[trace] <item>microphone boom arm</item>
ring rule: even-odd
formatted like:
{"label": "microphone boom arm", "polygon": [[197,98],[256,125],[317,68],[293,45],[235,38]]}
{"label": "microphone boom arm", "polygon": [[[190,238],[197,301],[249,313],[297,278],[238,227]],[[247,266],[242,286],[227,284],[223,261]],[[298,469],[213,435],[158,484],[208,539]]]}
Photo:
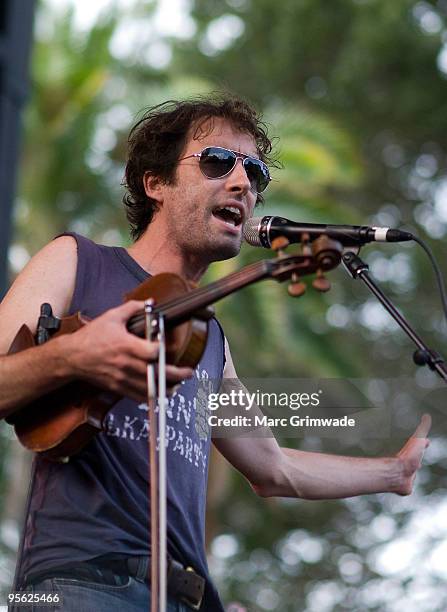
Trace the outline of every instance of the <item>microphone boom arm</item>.
{"label": "microphone boom arm", "polygon": [[430,349],[414,330],[389,299],[369,276],[369,266],[356,254],[350,251],[348,251],[342,254],[342,262],[350,275],[355,279],[360,278],[368,288],[381,303],[403,330],[416,345],[417,349],[413,355],[413,360],[417,366],[428,365],[431,370],[436,371],[443,380],[447,383],[447,370],[444,359],[435,351]]}

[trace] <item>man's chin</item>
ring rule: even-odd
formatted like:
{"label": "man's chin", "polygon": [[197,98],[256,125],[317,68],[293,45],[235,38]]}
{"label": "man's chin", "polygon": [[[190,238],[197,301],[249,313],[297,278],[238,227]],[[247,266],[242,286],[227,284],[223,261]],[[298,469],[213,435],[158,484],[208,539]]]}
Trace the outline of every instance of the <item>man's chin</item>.
{"label": "man's chin", "polygon": [[230,259],[238,255],[240,251],[242,242],[242,235],[238,236],[215,236],[211,232],[207,235],[203,236],[201,241],[197,242],[193,245],[189,244],[186,250],[194,257],[205,265],[208,265],[213,262]]}
{"label": "man's chin", "polygon": [[220,261],[232,258],[238,255],[241,249],[242,237],[238,240],[226,241],[227,242],[221,241],[220,244],[216,241],[212,246],[210,250],[212,257],[211,261]]}

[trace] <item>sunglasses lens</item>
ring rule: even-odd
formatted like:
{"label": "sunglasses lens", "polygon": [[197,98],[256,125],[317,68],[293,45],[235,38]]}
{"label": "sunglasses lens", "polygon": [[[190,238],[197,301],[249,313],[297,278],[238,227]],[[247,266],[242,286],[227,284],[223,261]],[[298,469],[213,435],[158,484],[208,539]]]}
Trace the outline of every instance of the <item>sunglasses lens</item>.
{"label": "sunglasses lens", "polygon": [[202,151],[199,164],[201,170],[206,177],[211,178],[219,178],[231,172],[235,164],[236,158],[235,154],[228,150],[215,147],[208,147]]}
{"label": "sunglasses lens", "polygon": [[[218,147],[207,147],[201,152],[199,164],[201,170],[206,177],[213,179],[223,177],[231,172],[235,166],[237,158],[236,154],[230,150]],[[243,160],[243,164],[252,189],[259,193],[265,190],[270,180],[268,168],[264,162],[255,158],[248,157]]]}
{"label": "sunglasses lens", "polygon": [[244,161],[244,166],[249,180],[252,187],[256,192],[260,193],[265,190],[269,183],[270,177],[267,166],[260,160],[252,158],[246,158]]}

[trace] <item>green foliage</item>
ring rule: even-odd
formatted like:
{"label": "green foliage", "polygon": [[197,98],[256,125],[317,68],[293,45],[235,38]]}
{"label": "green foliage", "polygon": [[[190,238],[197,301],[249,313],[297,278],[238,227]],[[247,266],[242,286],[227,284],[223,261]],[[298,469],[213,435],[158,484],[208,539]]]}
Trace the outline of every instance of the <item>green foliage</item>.
{"label": "green foliage", "polygon": [[[446,220],[437,190],[445,177],[445,102],[447,82],[441,56],[445,34],[445,3],[377,0],[295,1],[273,3],[268,0],[215,2],[195,0],[193,13],[198,25],[195,39],[177,44],[176,70],[200,74],[257,102],[273,125],[285,169],[276,173],[264,212],[304,221],[408,226],[427,239],[442,264],[446,253],[440,238],[446,235]],[[406,505],[392,499],[373,498],[351,503],[273,503],[261,513],[258,503],[237,479],[230,505],[227,499],[222,508],[223,531],[235,535],[240,551],[223,566],[221,583],[230,595],[260,609],[303,610],[394,610],[411,601],[419,580],[409,569],[390,577],[371,561],[384,547],[372,526],[374,517],[388,516],[396,526],[392,538],[421,512],[421,502],[413,497]],[[255,286],[219,308],[240,372],[248,376],[368,376],[372,378],[413,376],[412,347],[401,331],[387,325],[364,287],[337,272],[329,274],[335,287],[326,297],[307,294],[297,302],[289,299],[282,287]],[[423,334],[427,342],[445,352],[445,327],[432,271],[424,254],[417,247],[365,247],[365,256],[381,285]],[[418,604],[419,610],[444,610],[447,602],[436,586],[436,577],[422,561],[431,545],[422,538],[416,556],[430,596]],[[284,542],[293,543],[297,526],[303,542],[317,537],[324,551],[316,563],[307,561],[302,549],[289,566],[281,553]],[[322,439],[315,447],[308,439],[308,448],[351,454],[387,452],[383,444],[362,442],[361,447]],[[407,394],[405,407],[399,410],[397,398],[388,400],[391,413],[407,422],[422,408]],[[444,486],[445,464],[425,475],[425,493]],[[218,38],[231,16],[240,33],[226,49]],[[358,569],[349,576],[342,569],[348,557]],[[441,418],[434,424],[434,435],[444,436]],[[388,446],[388,453],[398,448],[398,440]],[[419,376],[428,386],[434,378]],[[351,536],[362,532],[367,542]],[[243,250],[242,259],[256,256]]]}
{"label": "green foliage", "polygon": [[[274,136],[283,169],[276,171],[261,214],[273,213],[302,221],[410,226],[427,238],[441,263],[445,260],[446,211],[439,203],[438,189],[445,178],[447,68],[442,68],[441,54],[445,39],[445,2],[370,0],[194,0],[191,14],[197,27],[194,36],[166,39],[174,54],[169,66],[158,68],[143,59],[151,40],[136,40],[134,55],[119,58],[111,53],[111,41],[126,20],[151,25],[157,2],[137,2],[123,10],[116,2],[86,33],[75,28],[74,10],[56,12],[42,1],[33,58],[33,93],[26,117],[24,150],[17,207],[15,243],[32,254],[54,235],[70,228],[103,242],[129,241],[120,202],[127,130],[141,108],[172,98],[180,98],[221,88],[246,96],[261,108]],[[315,502],[259,501],[236,475],[219,511],[221,530],[237,542],[238,552],[227,558],[212,555],[213,566],[227,597],[245,601],[251,610],[397,610],[399,599],[410,607],[412,589],[422,588],[411,571],[388,575],[373,559],[392,538],[414,517],[422,515],[423,498],[405,500],[378,496],[344,502]],[[411,344],[375,312],[366,289],[348,278],[341,269],[329,274],[334,288],[324,296],[310,289],[300,301],[289,298],[285,287],[265,281],[220,303],[216,309],[230,340],[239,375],[256,377],[385,377],[414,376]],[[445,345],[445,329],[431,270],[419,248],[386,246],[364,249],[374,275],[431,344],[442,351]],[[306,439],[301,448],[358,454],[394,453],[400,441],[373,440],[383,434],[371,431],[371,439],[355,442]],[[422,474],[420,490],[434,507],[441,507],[446,465],[441,461]],[[238,260],[220,263],[209,270],[206,280],[213,280],[267,254],[245,246]],[[400,419],[399,438],[409,434],[418,409],[410,397],[403,409],[395,397],[389,399],[390,410]],[[423,569],[431,600],[418,606],[420,612],[447,609],[445,598],[437,587],[437,576]],[[440,414],[434,429],[441,445],[445,435]],[[425,539],[414,565],[428,555]],[[418,377],[425,385],[433,384],[430,376]]]}

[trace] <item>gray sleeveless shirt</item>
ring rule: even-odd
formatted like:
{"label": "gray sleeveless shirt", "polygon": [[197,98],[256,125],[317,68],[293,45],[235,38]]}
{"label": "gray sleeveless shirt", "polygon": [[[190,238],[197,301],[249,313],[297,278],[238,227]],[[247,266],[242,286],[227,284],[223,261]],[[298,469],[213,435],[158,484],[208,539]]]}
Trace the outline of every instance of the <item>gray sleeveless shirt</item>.
{"label": "gray sleeveless shirt", "polygon": [[[25,532],[23,560],[20,574],[24,576],[70,563],[82,562],[108,553],[143,556],[149,554],[149,508],[148,417],[147,406],[123,397],[108,413],[105,430],[97,435],[83,450],[66,464],[56,464],[37,455],[30,507]],[[225,360],[223,334],[217,320],[211,319],[206,349],[192,379],[183,382],[177,393],[170,399],[167,410],[167,456],[168,552],[181,563],[191,566],[208,579],[203,610],[223,610],[217,594],[209,578],[204,545],[204,530],[207,478],[211,436],[200,425],[205,417],[203,405],[197,398],[198,381],[209,381],[216,393],[221,380]],[[78,262],[75,290],[69,313],[79,311],[92,318],[123,302],[123,296],[149,276],[123,248],[102,246],[76,234],[70,234],[77,240]]]}

